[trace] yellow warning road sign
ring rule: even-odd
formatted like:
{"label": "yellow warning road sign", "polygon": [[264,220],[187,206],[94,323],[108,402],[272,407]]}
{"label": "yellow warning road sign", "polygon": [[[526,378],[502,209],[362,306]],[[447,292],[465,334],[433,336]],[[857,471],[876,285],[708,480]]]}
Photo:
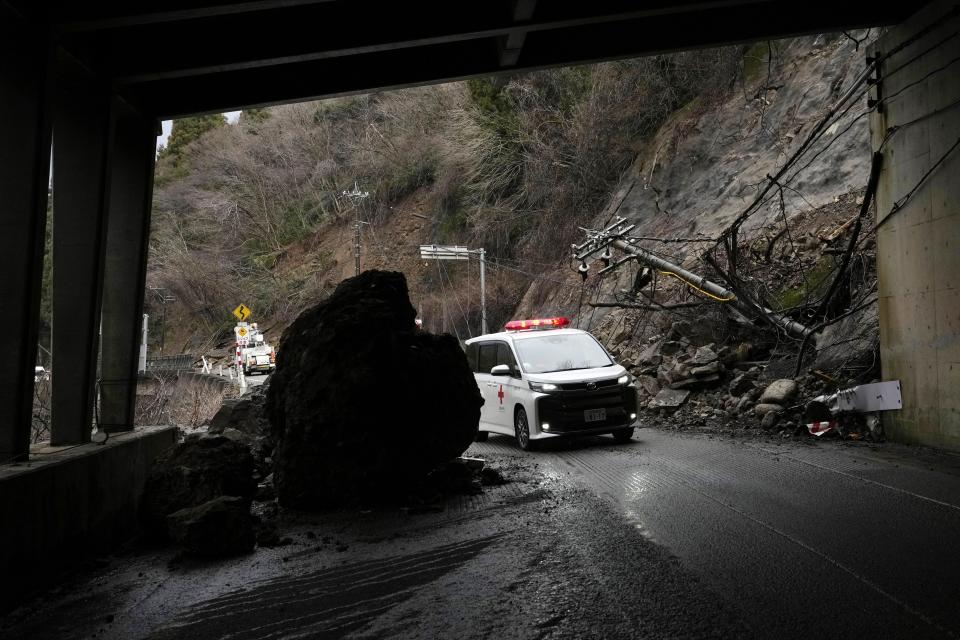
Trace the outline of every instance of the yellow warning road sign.
{"label": "yellow warning road sign", "polygon": [[237,327],[236,332],[237,335],[241,338],[243,338],[247,336],[248,330],[244,327]]}
{"label": "yellow warning road sign", "polygon": [[250,316],[251,310],[245,305],[241,303],[234,309],[232,313],[237,317],[240,322],[244,321]]}

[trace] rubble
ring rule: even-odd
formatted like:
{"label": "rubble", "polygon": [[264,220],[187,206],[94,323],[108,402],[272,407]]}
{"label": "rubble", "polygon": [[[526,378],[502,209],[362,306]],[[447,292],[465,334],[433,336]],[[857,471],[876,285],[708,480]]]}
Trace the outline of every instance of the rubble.
{"label": "rubble", "polygon": [[748,373],[741,373],[736,376],[731,381],[728,387],[729,393],[733,396],[739,397],[748,392],[754,390],[754,378]]}
{"label": "rubble", "polygon": [[205,556],[226,556],[252,552],[256,541],[249,509],[250,503],[245,498],[233,496],[220,496],[196,506],[184,508],[170,514],[165,518],[170,539],[190,553]]}
{"label": "rubble", "polygon": [[[297,508],[317,509],[382,499],[396,493],[465,450],[476,436],[482,399],[464,353],[455,337],[417,331],[403,273],[370,271],[343,281],[329,298],[300,315],[282,335],[276,371],[267,392],[267,411],[276,445],[273,455],[275,484],[280,504]],[[429,402],[424,402],[423,380],[431,380]]]}
{"label": "rubble", "polygon": [[258,486],[254,478],[254,460],[249,448],[222,435],[193,435],[160,455],[154,463],[147,478],[140,505],[140,518],[146,533],[153,538],[167,539],[167,516],[175,512],[200,505],[222,496],[241,498],[248,506]]}
{"label": "rubble", "polygon": [[253,392],[240,398],[225,400],[221,407],[211,420],[207,432],[213,434],[221,434],[233,440],[249,446],[254,456],[256,467],[261,476],[265,476],[271,472],[272,454],[275,444],[271,433],[270,424],[265,411],[266,394],[271,378],[267,377],[263,384],[255,388]]}
{"label": "rubble", "polygon": [[791,379],[778,379],[769,384],[761,396],[760,401],[761,404],[771,404],[784,405],[791,401],[797,395],[798,387],[797,383]]}

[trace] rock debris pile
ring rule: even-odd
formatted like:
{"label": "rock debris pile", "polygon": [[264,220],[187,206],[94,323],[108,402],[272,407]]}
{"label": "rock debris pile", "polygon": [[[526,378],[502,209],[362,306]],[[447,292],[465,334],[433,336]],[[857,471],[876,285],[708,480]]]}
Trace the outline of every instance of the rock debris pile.
{"label": "rock debris pile", "polygon": [[157,540],[171,540],[193,553],[201,555],[227,555],[253,550],[255,541],[250,506],[257,489],[254,459],[247,446],[222,435],[204,435],[194,434],[156,459],[147,480],[140,506],[140,519],[147,535]]}
{"label": "rock debris pile", "polygon": [[[652,338],[644,345],[625,343],[612,349],[613,355],[636,376],[639,406],[645,407],[645,415],[655,420],[654,424],[680,429],[697,428],[759,429],[788,437],[805,431],[802,417],[804,403],[819,394],[833,390],[838,386],[855,384],[855,380],[831,381],[824,376],[805,374],[796,379],[784,376],[791,373],[795,361],[783,363],[770,360],[770,347],[750,340],[750,336],[728,336],[724,343],[710,342],[711,336],[689,321],[677,321],[663,334]],[[849,430],[856,437],[878,437],[854,423]],[[863,350],[868,357],[874,343],[865,340]]]}

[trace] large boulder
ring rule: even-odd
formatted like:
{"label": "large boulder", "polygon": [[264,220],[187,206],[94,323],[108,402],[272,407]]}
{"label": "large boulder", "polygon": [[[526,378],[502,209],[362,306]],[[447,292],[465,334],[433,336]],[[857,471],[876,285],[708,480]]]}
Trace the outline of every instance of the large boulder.
{"label": "large boulder", "polygon": [[370,501],[403,491],[439,465],[461,454],[475,438],[483,401],[462,348],[453,336],[428,334],[417,329],[404,275],[396,272],[369,271],[342,282],[328,299],[302,313],[282,335],[276,369],[267,394],[267,410],[276,443],[274,454],[274,480],[281,505],[311,509]]}
{"label": "large boulder", "polygon": [[243,498],[248,506],[258,486],[253,477],[254,460],[248,447],[223,436],[216,435],[189,438],[160,455],[154,463],[148,476],[140,504],[140,519],[149,536],[162,539],[167,537],[166,517],[179,510],[199,505],[221,496],[233,496]]}

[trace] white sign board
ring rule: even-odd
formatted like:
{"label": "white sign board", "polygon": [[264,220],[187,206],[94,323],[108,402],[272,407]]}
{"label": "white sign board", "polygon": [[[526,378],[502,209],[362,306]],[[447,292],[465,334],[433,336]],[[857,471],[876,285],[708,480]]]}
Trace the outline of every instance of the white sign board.
{"label": "white sign board", "polygon": [[840,411],[865,412],[896,410],[902,408],[902,402],[900,380],[890,381],[861,385],[848,389],[838,391],[838,406]]}
{"label": "white sign board", "polygon": [[241,346],[246,346],[249,344],[250,336],[250,330],[245,326],[239,325],[235,327],[235,332],[237,344]]}

